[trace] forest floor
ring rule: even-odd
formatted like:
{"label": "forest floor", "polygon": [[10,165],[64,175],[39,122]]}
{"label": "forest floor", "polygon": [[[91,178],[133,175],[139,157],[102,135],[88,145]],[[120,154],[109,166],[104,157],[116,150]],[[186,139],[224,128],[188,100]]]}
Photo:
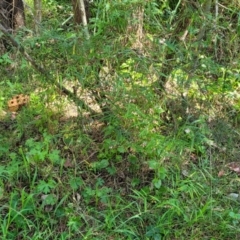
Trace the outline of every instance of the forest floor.
{"label": "forest floor", "polygon": [[[196,60],[196,49],[190,46],[159,43],[159,36],[150,32],[143,37],[142,49],[133,49],[131,44],[126,43],[130,39],[121,32],[117,34],[105,30],[107,36],[97,35],[86,41],[83,34],[74,28],[61,25],[69,12],[53,1],[49,1],[52,12],[45,11],[45,15],[49,14],[53,17],[42,22],[42,35],[36,36],[29,30],[24,37],[16,34],[15,39],[23,38],[22,45],[31,56],[48,74],[40,73],[14,48],[0,58],[0,212],[0,234],[3,239],[81,239],[98,240],[127,239],[131,240],[190,239],[240,239],[239,223],[240,183],[239,179],[240,169],[239,156],[240,150],[239,63],[233,59],[231,64],[214,62],[212,53],[208,54],[206,47],[209,43],[198,49],[200,58]],[[169,50],[177,52],[177,57],[166,64],[163,59]],[[164,63],[171,69],[163,84],[161,81]],[[29,12],[26,19],[31,23],[31,16]],[[70,91],[70,97],[61,86]],[[196,70],[194,60],[198,65]]]}

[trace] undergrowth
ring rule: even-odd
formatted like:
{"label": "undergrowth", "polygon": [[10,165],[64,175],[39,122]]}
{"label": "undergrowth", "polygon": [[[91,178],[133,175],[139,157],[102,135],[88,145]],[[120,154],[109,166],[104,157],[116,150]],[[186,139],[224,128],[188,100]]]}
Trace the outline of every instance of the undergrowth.
{"label": "undergrowth", "polygon": [[[210,34],[197,45],[194,41],[176,43],[175,27],[188,18],[185,14],[189,14],[195,23],[189,31],[190,41],[195,36],[201,20],[192,10],[174,9],[164,1],[165,5],[160,7],[157,2],[145,4],[139,0],[131,4],[103,1],[93,7],[93,14],[90,40],[86,40],[82,32],[76,31],[70,21],[67,25],[61,25],[71,11],[62,0],[59,5],[54,1],[44,2],[44,19],[41,34],[37,36],[29,32],[21,40],[25,50],[59,82],[71,90],[77,89],[77,96],[87,102],[96,114],[91,116],[87,110],[73,103],[60,89],[38,72],[14,49],[0,57],[1,70],[0,115],[0,206],[0,232],[3,239],[167,239],[238,239],[240,215],[239,208],[239,172],[229,170],[228,163],[239,161],[239,62],[230,42],[226,50],[219,44],[219,49],[212,48]],[[132,10],[138,4],[146,8],[145,29],[142,46],[137,49],[132,47],[134,41],[127,27],[130,13],[125,10],[130,6]],[[30,95],[30,103],[15,114],[7,111],[7,101],[13,96],[21,93]],[[230,29],[218,23],[216,31],[220,42],[232,37],[232,44],[236,44],[234,22]],[[234,20],[237,12],[231,4],[223,11],[222,20],[225,25],[231,16]],[[166,40],[162,39],[167,31],[171,37]],[[75,116],[70,115],[66,110],[74,110]],[[164,65],[169,66],[170,72],[165,72]],[[28,20],[31,24],[31,15],[28,11]],[[173,58],[167,60],[169,53]]]}

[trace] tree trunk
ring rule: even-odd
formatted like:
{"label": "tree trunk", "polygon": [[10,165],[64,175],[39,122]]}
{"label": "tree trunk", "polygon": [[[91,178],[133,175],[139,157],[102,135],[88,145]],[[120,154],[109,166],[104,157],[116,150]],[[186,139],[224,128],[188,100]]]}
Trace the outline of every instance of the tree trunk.
{"label": "tree trunk", "polygon": [[25,25],[25,21],[24,8],[23,0],[1,0],[0,3],[0,21],[3,25],[9,32],[14,32],[12,31],[16,30]]}
{"label": "tree trunk", "polygon": [[[24,5],[22,0],[0,0],[0,22],[5,29],[6,29],[8,33],[13,33],[18,29],[24,26],[25,24]],[[6,50],[6,49],[9,45],[8,41],[3,37],[2,39],[0,35],[0,54],[3,54]]]}
{"label": "tree trunk", "polygon": [[15,30],[20,28],[24,26],[25,26],[25,19],[24,8],[24,4],[22,0],[14,0],[13,3],[13,14],[14,24],[13,29],[15,29]]}
{"label": "tree trunk", "polygon": [[40,31],[40,28],[39,27],[42,20],[42,0],[34,0],[34,23],[35,31],[38,35]]}
{"label": "tree trunk", "polygon": [[[84,24],[88,23],[90,15],[89,8],[89,1],[87,0],[82,1],[83,3],[84,1],[85,10],[85,14],[81,9],[81,1],[78,0],[72,0],[73,10],[74,16],[74,20],[75,24],[79,25],[80,24]],[[83,22],[84,17],[83,15],[87,16],[86,17],[86,23]]]}

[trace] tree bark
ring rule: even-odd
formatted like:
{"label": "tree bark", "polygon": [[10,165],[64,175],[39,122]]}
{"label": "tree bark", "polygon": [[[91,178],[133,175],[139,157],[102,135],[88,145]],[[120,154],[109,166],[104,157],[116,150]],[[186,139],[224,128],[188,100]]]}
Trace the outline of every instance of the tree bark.
{"label": "tree bark", "polygon": [[24,26],[25,24],[24,5],[22,0],[1,0],[0,3],[0,21],[3,25],[9,32],[13,32],[13,31],[18,29]]}
{"label": "tree bark", "polygon": [[79,25],[80,24],[86,25],[88,23],[90,15],[89,6],[89,1],[87,0],[72,0],[73,10],[74,16],[74,20],[75,24]]}
{"label": "tree bark", "polygon": [[[13,33],[17,30],[25,25],[24,5],[22,0],[0,0],[0,22],[4,28],[5,28],[8,33]],[[4,54],[6,52],[6,48],[10,46],[8,39],[5,39],[5,37],[0,38],[0,54]]]}
{"label": "tree bark", "polygon": [[35,25],[34,23],[35,29],[35,31],[38,35],[40,31],[40,27],[39,27],[41,23],[42,19],[42,0],[34,0],[34,19]]}

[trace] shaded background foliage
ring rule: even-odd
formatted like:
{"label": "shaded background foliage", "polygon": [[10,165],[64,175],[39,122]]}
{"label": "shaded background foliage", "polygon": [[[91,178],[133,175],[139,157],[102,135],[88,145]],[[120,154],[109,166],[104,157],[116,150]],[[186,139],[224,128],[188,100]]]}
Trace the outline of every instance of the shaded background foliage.
{"label": "shaded background foliage", "polygon": [[24,5],[22,0],[2,0],[0,4],[0,10],[1,24],[10,32],[24,26],[25,22],[24,9]]}

